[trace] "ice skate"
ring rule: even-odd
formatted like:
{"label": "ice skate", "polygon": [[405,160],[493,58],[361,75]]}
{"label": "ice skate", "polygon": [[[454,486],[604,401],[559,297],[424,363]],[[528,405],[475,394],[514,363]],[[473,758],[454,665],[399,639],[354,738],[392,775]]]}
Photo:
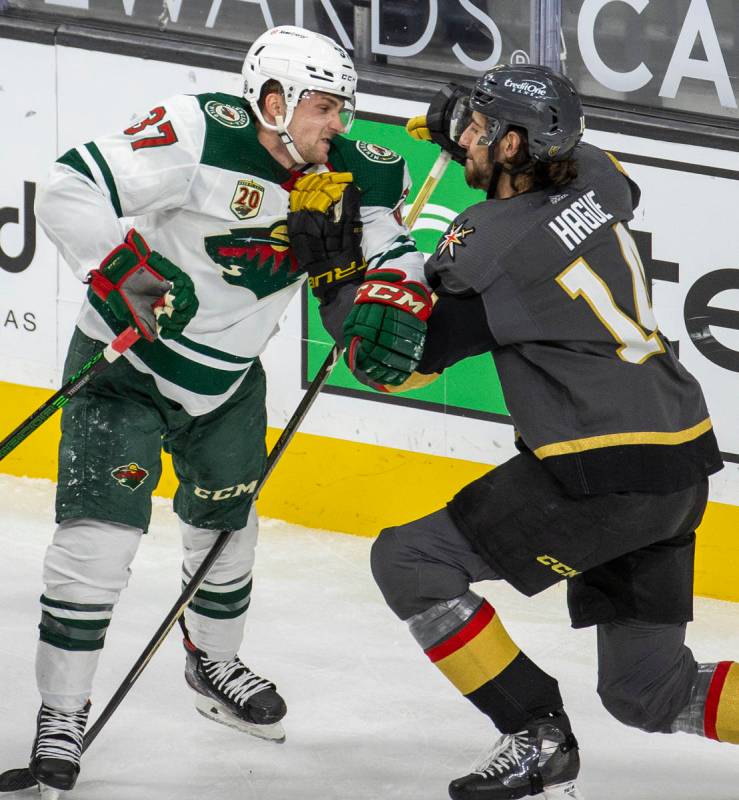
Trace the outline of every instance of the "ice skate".
{"label": "ice skate", "polygon": [[44,784],[38,783],[41,800],[61,800],[62,796],[64,792]]}
{"label": "ice skate", "polygon": [[561,711],[533,721],[527,728],[519,732],[502,736],[472,773],[450,782],[449,793],[452,800],[512,800],[532,795],[547,800],[584,800],[574,783],[579,771],[578,746],[565,713]]}
{"label": "ice skate", "polygon": [[285,733],[280,721],[286,713],[287,709],[274,684],[252,672],[237,656],[229,661],[211,661],[188,640],[184,640],[187,656],[185,676],[188,684],[196,693],[195,704],[199,713],[207,718],[257,737],[281,743],[285,741]]}
{"label": "ice skate", "polygon": [[38,783],[43,800],[58,800],[62,793],[73,788],[79,774],[84,733],[90,708],[89,700],[83,709],[73,712],[59,711],[42,704],[37,719],[37,732],[30,759],[29,770]]}

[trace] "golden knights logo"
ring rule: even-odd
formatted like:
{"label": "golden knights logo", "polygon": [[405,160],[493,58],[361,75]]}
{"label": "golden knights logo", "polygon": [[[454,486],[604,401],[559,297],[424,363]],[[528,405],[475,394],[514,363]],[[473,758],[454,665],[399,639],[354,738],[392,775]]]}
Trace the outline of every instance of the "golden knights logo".
{"label": "golden knights logo", "polygon": [[230,229],[228,234],[205,237],[204,244],[209,257],[220,267],[221,275],[227,283],[249,289],[260,299],[280,290],[300,279],[303,273],[290,249],[286,222],[282,220],[269,227],[246,227]]}
{"label": "golden knights logo", "polygon": [[111,476],[121,485],[134,492],[144,481],[149,474],[149,472],[134,462],[119,466],[110,472]]}
{"label": "golden knights logo", "polygon": [[457,225],[452,223],[445,234],[441,238],[438,243],[436,256],[438,261],[447,250],[452,260],[455,260],[455,246],[465,247],[466,243],[462,240],[467,236],[472,234],[476,231],[474,227],[465,228],[467,220]]}

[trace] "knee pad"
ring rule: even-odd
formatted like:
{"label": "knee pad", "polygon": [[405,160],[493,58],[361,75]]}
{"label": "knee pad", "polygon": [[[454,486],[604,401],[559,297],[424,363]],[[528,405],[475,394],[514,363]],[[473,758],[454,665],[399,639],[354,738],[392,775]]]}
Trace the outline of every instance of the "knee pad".
{"label": "knee pad", "polygon": [[374,578],[390,608],[403,620],[426,610],[440,600],[449,600],[464,594],[469,589],[469,578],[463,570],[439,560],[443,555],[436,557],[433,553],[424,551],[419,543],[424,541],[423,530],[414,523],[383,530],[373,544],[371,552],[371,567]]}
{"label": "knee pad", "polygon": [[131,526],[93,519],[72,519],[59,524],[44,559],[43,580],[46,586],[45,595],[55,600],[74,603],[115,603],[122,589],[126,587],[131,573],[130,566],[140,543],[142,530]]}
{"label": "knee pad", "polygon": [[645,687],[641,692],[635,690],[631,693],[620,689],[616,686],[608,686],[604,687],[599,685],[597,690],[604,708],[615,718],[623,724],[651,733],[656,732],[671,733],[670,723],[666,721],[666,717],[661,695],[649,693]]}
{"label": "knee pad", "polygon": [[616,687],[605,687],[599,686],[597,691],[604,708],[616,719],[620,722],[626,725],[643,729],[644,715],[640,705],[635,698],[625,693],[621,693]]}
{"label": "knee pad", "polygon": [[395,533],[395,528],[383,529],[373,543],[370,552],[370,565],[373,577],[388,603],[393,607],[391,599],[396,589],[402,581],[404,574],[404,569],[402,565],[402,548]]}
{"label": "knee pad", "polygon": [[[254,506],[250,511],[246,526],[234,532],[225,548],[209,572],[207,578],[208,584],[223,584],[246,577],[252,570],[255,560],[255,551],[258,535],[258,519]],[[218,532],[193,526],[180,520],[183,546],[183,571],[186,577],[192,576],[216,541]]]}
{"label": "knee pad", "polygon": [[688,700],[696,669],[695,659],[684,643],[686,625],[650,623],[628,618],[598,625],[598,650],[599,674],[597,690],[605,708],[622,723],[650,732],[670,732],[673,721]]}

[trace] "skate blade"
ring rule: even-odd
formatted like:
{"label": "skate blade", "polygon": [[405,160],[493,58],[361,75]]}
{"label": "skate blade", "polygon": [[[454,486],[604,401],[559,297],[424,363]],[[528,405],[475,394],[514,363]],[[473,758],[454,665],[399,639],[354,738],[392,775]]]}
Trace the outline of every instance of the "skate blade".
{"label": "skate blade", "polygon": [[220,704],[211,698],[196,693],[195,700],[196,709],[202,716],[224,725],[259,738],[283,744],[286,738],[284,729],[281,722],[260,725],[243,720],[230,713]]}
{"label": "skate blade", "polygon": [[39,782],[38,786],[40,794],[41,800],[58,800],[67,793]]}
{"label": "skate blade", "polygon": [[578,790],[574,780],[562,783],[545,787],[543,795],[546,800],[584,800],[582,793]]}

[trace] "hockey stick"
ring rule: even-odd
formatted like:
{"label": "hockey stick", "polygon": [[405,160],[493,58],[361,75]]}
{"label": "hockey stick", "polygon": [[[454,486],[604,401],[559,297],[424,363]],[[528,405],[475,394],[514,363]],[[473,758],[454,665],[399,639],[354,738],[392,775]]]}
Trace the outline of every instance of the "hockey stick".
{"label": "hockey stick", "polygon": [[[234,531],[227,530],[221,532],[198,569],[193,575],[153,636],[102,712],[84,736],[82,752],[87,750],[138,679],[146,666],[163,642],[192,599],[210,569],[228,543]],[[334,346],[305,393],[298,406],[271,450],[262,476],[254,492],[255,498],[269,477],[330,374],[336,363],[341,352],[341,348]],[[0,792],[11,792],[33,787],[37,784],[27,767],[5,771],[0,776]]]}
{"label": "hockey stick", "polygon": [[133,327],[128,327],[103,349],[91,357],[62,387],[6,437],[0,443],[0,461],[11,452],[35,430],[60,409],[81,389],[94,377],[113,363],[118,357],[135,343],[141,337]]}
{"label": "hockey stick", "polygon": [[[200,566],[192,577],[152,638],[95,722],[86,733],[83,742],[82,753],[86,751],[123,700],[194,596],[209,570],[226,546],[234,531],[222,531]],[[268,456],[264,473],[255,490],[254,497],[258,495],[329,376],[344,349],[337,344],[332,348]],[[405,220],[407,227],[411,228],[441,177],[449,162],[449,156],[442,151],[425,181]],[[33,787],[37,783],[27,768],[19,768],[0,773],[0,793],[17,791]]]}
{"label": "hockey stick", "polygon": [[412,229],[421,211],[425,205],[441,179],[451,159],[451,154],[442,149],[428,175],[421,187],[405,219],[405,223],[409,230]]}

